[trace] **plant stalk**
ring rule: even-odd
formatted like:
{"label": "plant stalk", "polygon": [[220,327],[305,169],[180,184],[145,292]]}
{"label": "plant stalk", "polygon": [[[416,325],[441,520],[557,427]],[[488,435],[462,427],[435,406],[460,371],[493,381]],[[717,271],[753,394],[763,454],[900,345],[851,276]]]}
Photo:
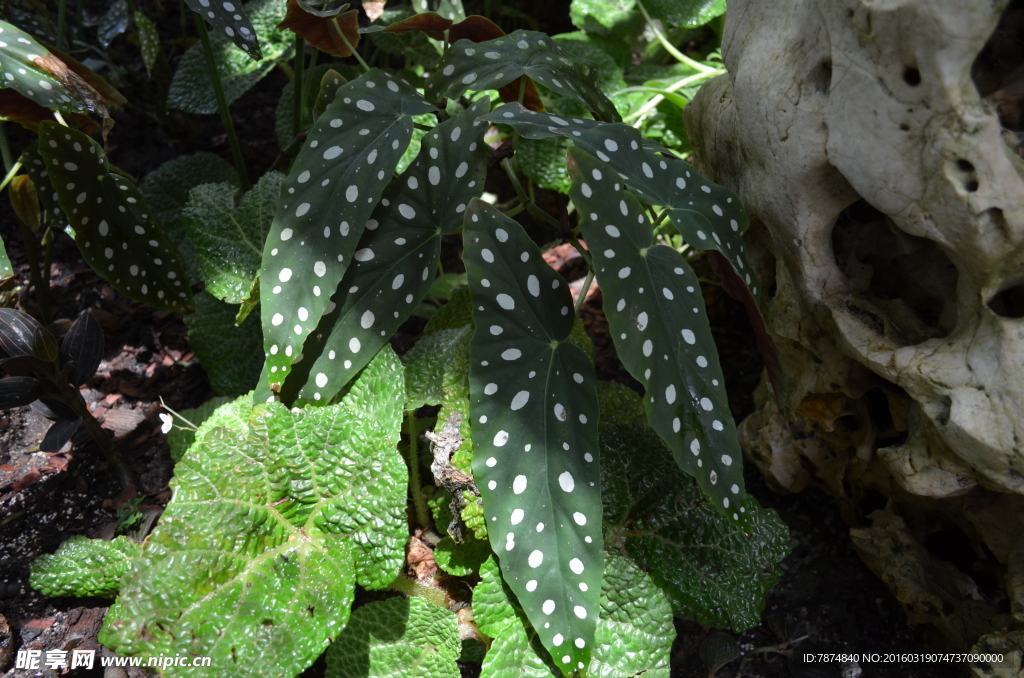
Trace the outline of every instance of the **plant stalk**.
{"label": "plant stalk", "polygon": [[647,23],[658,40],[666,51],[680,62],[700,72],[709,72],[719,70],[705,65],[688,57],[671,44],[661,31],[657,27],[654,21],[643,4],[642,0],[637,0],[637,5],[641,11]]}
{"label": "plant stalk", "polygon": [[5,171],[9,172],[14,164],[14,160],[4,123],[0,121],[0,153],[2,156]]}
{"label": "plant stalk", "polygon": [[582,286],[576,303],[574,309],[574,313],[578,315],[583,304],[584,304],[595,275],[595,269],[591,266],[588,270],[587,276]]}
{"label": "plant stalk", "polygon": [[200,15],[194,12],[194,17],[200,37],[216,99],[219,113],[229,141],[235,166],[239,176],[243,192],[250,190],[251,184],[234,125],[226,99],[205,22]]}
{"label": "plant stalk", "polygon": [[350,51],[352,56],[357,60],[367,73],[370,69],[370,68],[366,62],[349,41],[339,25],[336,17],[332,17],[331,21],[339,36]]}
{"label": "plant stalk", "polygon": [[416,426],[415,410],[410,410],[405,413],[408,424],[408,431],[410,439],[408,450],[409,474],[410,491],[413,501],[415,514],[418,527],[425,529],[430,526],[429,511],[422,490],[418,457],[418,432]]}

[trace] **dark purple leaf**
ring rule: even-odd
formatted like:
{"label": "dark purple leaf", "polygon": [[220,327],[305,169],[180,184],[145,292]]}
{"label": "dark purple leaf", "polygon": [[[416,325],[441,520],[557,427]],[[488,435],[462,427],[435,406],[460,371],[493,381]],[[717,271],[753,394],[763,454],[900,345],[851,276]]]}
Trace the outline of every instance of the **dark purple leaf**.
{"label": "dark purple leaf", "polygon": [[69,376],[70,382],[76,386],[80,386],[90,379],[97,369],[101,360],[104,347],[104,342],[102,330],[90,311],[84,311],[72,325],[64,338],[60,350],[61,363],[66,364],[72,361],[76,363]]}
{"label": "dark purple leaf", "polygon": [[31,377],[10,377],[0,381],[0,410],[11,409],[28,405],[37,399],[39,382]]}
{"label": "dark purple leaf", "polygon": [[40,451],[45,452],[54,453],[59,452],[75,433],[81,423],[81,418],[76,418],[72,420],[58,420],[49,428],[40,445]]}

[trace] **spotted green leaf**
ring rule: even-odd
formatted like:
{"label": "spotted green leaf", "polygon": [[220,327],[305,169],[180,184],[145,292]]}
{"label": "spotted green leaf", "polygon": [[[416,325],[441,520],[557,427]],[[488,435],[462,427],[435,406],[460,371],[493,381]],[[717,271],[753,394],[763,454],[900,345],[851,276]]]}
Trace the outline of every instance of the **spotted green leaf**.
{"label": "spotted green leaf", "polygon": [[208,152],[200,152],[190,155],[182,155],[164,163],[145,176],[139,188],[147,204],[171,241],[178,247],[186,266],[190,281],[198,282],[194,246],[187,236],[186,226],[182,218],[182,213],[192,189],[203,184],[226,182],[239,188],[239,180],[235,169],[219,156]]}
{"label": "spotted green leaf", "polygon": [[188,6],[192,11],[196,12],[213,27],[218,34],[223,34],[248,55],[252,59],[257,61],[263,58],[258,37],[260,32],[259,27],[255,27],[247,14],[247,10],[256,12],[250,4],[243,8],[240,1],[232,2],[224,0],[185,0]]}
{"label": "spotted green leaf", "polygon": [[551,90],[583,102],[600,120],[617,121],[620,117],[611,101],[604,95],[598,85],[598,73],[595,65],[561,48],[555,40],[540,32],[518,30],[506,36],[477,43],[465,39],[457,41],[445,52],[440,63],[428,82],[428,96],[455,98],[470,90],[498,89],[525,74]]}
{"label": "spotted green leaf", "polygon": [[[240,34],[230,37],[220,29],[209,37],[227,102],[232,103],[269,73],[280,59],[287,58],[293,52],[294,36],[290,31],[276,28],[286,14],[286,0],[254,0],[243,7],[251,20],[251,29],[262,49],[263,61],[254,61],[248,53],[235,50],[231,44]],[[185,52],[172,79],[167,98],[167,107],[188,113],[199,114],[213,114],[217,112],[216,97],[207,70],[207,61],[201,44],[196,43]],[[219,0],[208,0],[210,7],[199,9],[209,21],[209,13],[224,6]],[[199,7],[202,0],[189,0]]]}
{"label": "spotted green leaf", "polygon": [[[0,87],[9,87],[43,107],[83,114],[89,112],[92,98],[77,86],[69,86],[51,71],[53,60],[63,66],[54,56],[33,37],[10,23],[0,21]],[[82,82],[77,78],[72,78],[68,84],[73,85]]]}
{"label": "spotted green leaf", "polygon": [[195,312],[185,316],[184,321],[188,330],[190,345],[208,377],[213,391],[224,396],[236,396],[247,392],[256,386],[264,361],[260,323],[256,316],[247,317],[240,326],[236,326],[237,306],[221,301],[205,291],[195,295]]}
{"label": "spotted green leaf", "polygon": [[609,124],[530,111],[515,103],[502,106],[483,118],[488,121],[509,124],[525,137],[538,139],[553,136],[569,139],[575,146],[607,163],[638,198],[647,204],[663,206],[669,210],[668,215],[690,247],[702,250],[718,250],[725,256],[756,298],[759,293],[758,281],[743,256],[745,249],[742,237],[749,224],[748,218],[737,197],[729,190],[703,178],[686,162],[657,152],[657,147],[644,139],[636,129],[624,124]]}
{"label": "spotted green leaf", "polygon": [[332,307],[303,346],[303,360],[295,365],[281,393],[285,401],[299,403],[328,402],[366,363],[412,313],[433,282],[440,254],[441,236],[461,228],[466,205],[483,190],[487,156],[482,139],[487,126],[474,120],[489,109],[489,100],[485,97],[461,114],[442,123],[424,137],[420,156],[404,174],[390,183],[368,221],[351,264],[331,300]]}
{"label": "spotted green leaf", "polygon": [[[366,225],[370,223],[371,215],[409,142],[413,124],[412,116],[434,110],[411,86],[375,68],[359,78],[339,88],[333,102],[316,123],[283,186],[282,198],[264,248],[261,275],[261,296],[265,347],[271,385],[283,383],[307,336],[318,326],[323,315],[334,310],[339,301],[331,299],[352,261],[369,262],[375,257],[372,249],[357,248]],[[340,360],[349,360],[362,349],[355,337]],[[345,383],[331,383],[335,393]],[[375,352],[367,349],[363,363]],[[412,219],[401,216],[406,224]],[[413,279],[404,282],[412,287]]]}
{"label": "spotted green leaf", "polygon": [[150,77],[159,60],[161,52],[161,46],[159,33],[155,24],[149,17],[136,9],[133,13],[133,16],[137,31],[140,51],[144,67]]}
{"label": "spotted green leaf", "polygon": [[460,672],[456,663],[461,650],[456,615],[418,597],[371,602],[353,611],[349,624],[333,643],[326,657],[326,678],[387,678],[391,676],[406,678],[459,678]]}
{"label": "spotted green leaf", "polygon": [[[242,677],[297,675],[315,660],[347,624],[356,583],[368,588],[383,588],[399,573],[407,537],[406,508],[407,470],[396,448],[401,426],[402,368],[395,354],[386,348],[360,377],[339,405],[290,411],[277,402],[252,408],[251,394],[240,399],[246,420],[214,416],[200,427],[191,450],[176,464],[172,499],[153,533],[148,537],[143,557],[135,562],[122,582],[121,595],[105,622],[100,641],[121,655],[208,655],[219,671]],[[176,676],[207,676],[209,668],[176,668]]]}
{"label": "spotted green leaf", "polygon": [[670,446],[680,467],[695,477],[719,510],[739,524],[746,524],[741,451],[729,407],[717,350],[709,327],[699,283],[688,263],[675,249],[653,242],[653,230],[642,206],[625,187],[610,166],[575,148],[568,155],[573,187],[569,195],[580,212],[582,233],[592,254],[603,294],[610,332],[623,365],[645,386],[644,404],[650,424]]}
{"label": "spotted green leaf", "polygon": [[129,23],[129,8],[127,0],[114,0],[109,6],[98,27],[98,35],[100,43],[104,47],[108,47],[113,39],[126,31]]}
{"label": "spotted green leaf", "polygon": [[789,551],[788,529],[773,510],[761,508],[748,494],[742,501],[749,519],[746,529],[735,526],[712,507],[696,484],[679,470],[655,432],[644,426],[635,424],[611,427],[601,434],[602,484],[607,545],[620,549],[651,575],[654,582],[666,593],[677,613],[708,626],[733,629],[737,633],[758,625],[767,594],[779,577],[779,564]]}
{"label": "spotted green leaf", "polygon": [[261,264],[263,248],[281,191],[284,175],[278,172],[267,172],[235,207],[236,186],[230,183],[204,184],[193,189],[181,215],[189,239],[195,247],[198,277],[205,283],[205,291],[222,300],[234,304],[242,303],[249,296]]}
{"label": "spotted green leaf", "polygon": [[[606,553],[604,575],[601,585],[600,612],[591,662],[584,673],[590,677],[613,678],[630,678],[641,675],[647,678],[668,678],[671,645],[675,636],[670,602],[647,574],[627,558]],[[494,639],[483,664],[481,678],[545,678],[558,674],[551,669],[545,651],[537,647],[535,630],[517,614],[517,603],[503,584],[492,558],[481,567],[481,582],[473,591],[474,616],[482,632]]]}
{"label": "spotted green leaf", "polygon": [[[69,223],[59,204],[59,195],[52,185],[43,159],[39,152],[37,145],[33,144],[23,150],[20,160],[23,164],[23,168],[32,180],[35,187],[40,204],[41,212],[46,222],[55,228],[68,231]],[[73,230],[69,230],[69,235],[74,236]]]}
{"label": "spotted green leaf", "polygon": [[100,596],[111,597],[117,594],[121,578],[127,571],[132,560],[141,554],[142,545],[120,536],[111,541],[99,539],[90,539],[82,535],[74,535],[60,545],[54,554],[41,556],[32,563],[30,583],[33,588],[48,596]]}
{"label": "spotted green leaf", "polygon": [[13,275],[13,270],[4,242],[0,238],[0,278],[1,278]]}
{"label": "spotted green leaf", "polygon": [[587,666],[594,641],[602,569],[596,380],[591,359],[568,339],[573,327],[572,299],[567,285],[546,263],[521,226],[478,199],[470,204],[464,229],[464,258],[474,305],[475,331],[471,346],[470,397],[474,445],[473,472],[484,503],[491,545],[499,556],[504,576],[563,673]]}
{"label": "spotted green leaf", "polygon": [[137,188],[121,175],[110,172],[103,148],[86,134],[45,120],[39,127],[39,148],[63,212],[69,217],[76,241],[87,263],[124,295],[163,310],[189,312],[193,307],[192,294],[181,255],[159,226]]}

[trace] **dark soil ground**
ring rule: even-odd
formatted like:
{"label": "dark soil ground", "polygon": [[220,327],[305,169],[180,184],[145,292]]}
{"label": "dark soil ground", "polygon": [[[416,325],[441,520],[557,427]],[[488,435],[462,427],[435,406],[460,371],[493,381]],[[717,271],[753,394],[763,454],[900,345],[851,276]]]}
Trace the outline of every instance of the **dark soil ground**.
{"label": "dark soil ground", "polygon": [[[167,486],[174,470],[159,422],[160,397],[175,411],[196,406],[214,395],[202,369],[191,352],[181,315],[158,312],[122,297],[84,264],[72,240],[61,233],[55,247],[50,294],[59,319],[73,319],[81,309],[91,308],[104,328],[107,349],[97,375],[84,388],[86,399],[114,436],[140,482],[133,493],[122,493],[106,465],[89,443],[54,455],[35,451],[48,422],[27,408],[0,414],[0,671],[9,677],[34,674],[13,669],[11,651],[30,643],[53,647],[96,649],[95,632],[108,600],[46,598],[28,585],[29,564],[74,534],[111,538],[127,502],[141,498],[138,508],[151,520],[171,496]],[[718,677],[841,676],[841,665],[807,666],[796,660],[805,651],[862,653],[915,652],[927,649],[921,632],[909,627],[899,602],[859,560],[832,500],[813,491],[783,498],[770,492],[755,470],[747,468],[747,488],[764,505],[776,509],[790,528],[792,554],[784,561],[782,577],[769,596],[764,624],[739,636],[742,656],[719,670]],[[164,161],[183,153],[209,149],[231,160],[216,116],[201,118],[161,113],[145,94],[120,114],[112,139],[111,161],[140,180]],[[712,282],[703,287],[735,417],[739,421],[753,410],[752,393],[763,368],[742,308]],[[272,164],[279,151],[273,128],[274,110],[286,77],[276,70],[233,106],[250,174],[256,178]],[[596,348],[599,376],[638,387],[614,356],[598,292],[584,305],[583,316]],[[673,650],[673,678],[708,676],[697,651],[711,630],[688,620],[677,620],[678,639]],[[842,675],[893,678],[959,675],[951,666],[860,663]],[[0,230],[23,286],[29,280],[22,241],[10,209],[0,209]],[[127,88],[153,93],[160,85],[147,83],[135,49],[119,38],[111,53],[130,64]],[[536,9],[541,28],[555,33],[566,29],[567,3],[557,1]],[[579,264],[563,248],[548,257],[571,279],[583,276]],[[415,319],[405,325],[393,344],[401,352],[410,348],[424,321]],[[504,174],[492,170],[486,189],[506,198],[511,190]],[[545,225],[523,221],[539,241],[551,241]],[[458,240],[445,244],[446,261],[455,261]],[[698,275],[714,280],[709,266],[698,260]],[[792,653],[778,644],[805,636]],[[15,153],[30,135],[14,134]],[[560,197],[541,198],[553,212]],[[67,675],[102,675],[100,669]],[[174,21],[160,30],[175,34]],[[34,299],[26,298],[27,311],[34,309]],[[757,650],[775,645],[781,652]]]}

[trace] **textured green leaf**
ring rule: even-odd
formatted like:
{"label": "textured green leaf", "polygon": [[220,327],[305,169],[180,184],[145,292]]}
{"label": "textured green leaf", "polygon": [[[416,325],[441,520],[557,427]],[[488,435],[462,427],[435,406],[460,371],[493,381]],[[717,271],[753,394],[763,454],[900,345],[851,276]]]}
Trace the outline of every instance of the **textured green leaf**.
{"label": "textured green leaf", "polygon": [[[243,7],[252,21],[252,30],[261,45],[264,59],[256,62],[245,53],[234,49],[228,36],[220,30],[209,37],[227,102],[234,102],[272,70],[278,61],[289,56],[294,46],[293,33],[276,27],[285,17],[287,0],[254,0]],[[196,43],[185,52],[172,79],[168,93],[167,107],[188,113],[199,114],[212,114],[217,112],[217,105],[202,44]],[[220,4],[219,0],[209,0],[211,6]],[[208,8],[203,15],[209,19]],[[202,0],[189,0],[198,4]]]}
{"label": "textured green leaf", "polygon": [[498,89],[525,74],[548,88],[565,96],[575,98],[587,105],[602,120],[615,121],[621,120],[614,106],[601,91],[598,85],[598,72],[595,64],[580,59],[560,47],[557,41],[540,32],[518,30],[504,37],[477,43],[465,39],[457,41],[445,52],[440,63],[428,82],[428,95],[436,99],[445,97],[456,98],[471,90]]}
{"label": "textured green leaf", "polygon": [[[609,553],[605,558],[604,576],[601,584],[600,617],[597,623],[593,655],[585,675],[606,678],[628,678],[641,675],[651,678],[668,678],[671,645],[675,636],[670,602],[648,575],[629,560]],[[473,612],[480,630],[495,640],[484,661],[481,678],[545,678],[557,674],[547,663],[546,652],[536,646],[534,629],[517,614],[516,604],[498,574],[492,558],[481,567],[481,582],[473,591]]]}
{"label": "textured green leaf", "polygon": [[597,390],[600,409],[600,416],[599,429],[603,430],[616,424],[637,423],[642,423],[646,421],[646,415],[643,402],[639,394],[621,383],[601,381],[597,386]]}
{"label": "textured green leaf", "polygon": [[558,138],[532,139],[522,138],[517,146],[515,156],[519,168],[540,187],[564,193],[568,193],[571,184],[565,164],[565,156],[570,145],[567,140]]}
{"label": "textured green leaf", "polygon": [[742,455],[728,401],[718,355],[708,322],[698,279],[684,258],[675,249],[653,242],[653,231],[641,204],[624,187],[610,166],[577,149],[571,150],[569,163],[574,185],[569,195],[581,213],[581,230],[591,252],[605,299],[609,330],[624,366],[646,387],[644,403],[651,426],[669,444],[680,467],[695,478],[721,512],[739,524],[746,525]]}
{"label": "textured green leaf", "polygon": [[[184,456],[195,440],[197,431],[187,427],[185,423],[175,418],[173,428],[166,434],[171,458],[176,462]],[[232,401],[231,396],[222,396],[213,398],[196,408],[184,410],[179,413],[182,417],[198,427],[211,418],[220,407]]]}
{"label": "textured green leaf", "polygon": [[[275,112],[275,131],[277,135],[279,146],[283,149],[290,145],[295,136],[294,79],[288,81],[283,88]],[[313,69],[307,70],[304,75],[303,85],[304,95],[303,103],[308,112],[313,110],[323,84],[323,80],[327,73],[334,70],[337,75],[338,70],[345,71],[342,75],[347,76],[357,77],[362,71],[334,63],[316,64]],[[308,128],[308,124],[301,127],[299,131],[304,133]],[[305,122],[309,123],[308,118]]]}
{"label": "textured green leaf", "polygon": [[637,425],[615,426],[601,433],[602,459],[602,489],[605,508],[606,542],[610,548],[620,548],[648,572],[672,602],[677,612],[702,624],[741,632],[758,624],[765,605],[765,596],[779,576],[779,563],[788,553],[788,530],[773,510],[761,508],[750,495],[743,501],[749,517],[749,535],[722,517],[704,498],[698,486],[678,470],[665,446],[652,429]]}
{"label": "textured green leaf", "polygon": [[480,540],[471,535],[468,535],[463,543],[457,543],[450,537],[444,537],[436,546],[434,550],[435,563],[442,569],[452,575],[460,577],[472,576],[476,573],[480,566],[491,554],[491,549],[487,541]]}
{"label": "textured green leaf", "polygon": [[699,27],[726,12],[726,0],[645,0],[644,5],[653,18],[659,19],[673,25],[694,28]]}
{"label": "textured green leaf", "polygon": [[235,168],[214,153],[200,152],[190,155],[181,155],[162,164],[146,176],[139,186],[139,190],[169,239],[175,244],[182,256],[190,281],[198,282],[194,246],[187,236],[186,228],[181,216],[192,189],[203,184],[227,182],[238,189],[239,181]]}
{"label": "textured green leaf", "polygon": [[56,190],[62,210],[69,216],[80,249],[87,263],[123,294],[159,309],[190,312],[193,301],[181,255],[163,232],[136,187],[121,175],[110,172],[103,147],[83,133],[48,120],[39,125],[39,149],[48,170],[50,182]]}
{"label": "textured green leaf", "polygon": [[296,363],[281,392],[286,403],[328,402],[365,364],[412,313],[433,282],[440,254],[441,236],[461,228],[466,205],[483,190],[487,156],[482,139],[487,126],[474,120],[490,108],[486,96],[465,112],[442,123],[424,138],[421,155],[405,173],[390,183],[368,221],[354,257],[355,263],[351,264],[331,300],[332,309],[322,319],[315,332],[304,342],[302,362]]}
{"label": "textured green leaf", "polygon": [[[228,38],[251,58],[258,61],[263,58],[258,37],[260,33],[259,16],[254,2],[243,8],[240,3],[218,0],[184,0],[189,8],[200,15],[214,28],[218,35],[222,34]],[[257,19],[255,28],[246,11],[253,11]]]}
{"label": "textured green leaf", "polygon": [[385,678],[391,676],[406,678],[459,678],[460,674],[456,661],[461,651],[456,617],[451,613],[418,597],[408,598],[393,598],[383,601],[372,602],[355,610],[347,626],[334,642],[327,654],[326,678]]}
{"label": "textured green leaf", "polygon": [[83,97],[84,92],[73,86],[68,86],[43,66],[47,60],[56,58],[33,37],[10,23],[0,20],[0,76],[0,87],[11,88],[43,107],[84,114],[89,112],[92,97]]}
{"label": "textured green leaf", "polygon": [[668,207],[670,218],[690,246],[700,250],[715,249],[725,256],[756,298],[760,291],[756,278],[743,257],[745,250],[742,237],[749,224],[748,218],[735,193],[703,178],[687,162],[655,152],[637,130],[625,124],[607,124],[589,120],[562,117],[530,111],[512,102],[483,117],[487,121],[508,124],[528,138],[564,137],[572,141],[575,146],[607,163],[643,203]]}
{"label": "textured green leaf", "polygon": [[237,307],[219,300],[207,292],[201,292],[195,296],[196,309],[194,313],[185,316],[184,320],[188,330],[190,345],[207,375],[214,391],[223,396],[236,396],[253,389],[257,382],[264,362],[260,324],[257,316],[248,317],[239,327],[235,325]]}
{"label": "textured green leaf", "polygon": [[464,327],[457,329],[443,329],[421,338],[402,358],[406,371],[406,405],[408,409],[417,409],[425,405],[440,405],[444,399],[443,376],[459,345],[468,341],[471,334],[471,327]]}
{"label": "textured green leaf", "polygon": [[250,296],[256,276],[260,268],[264,243],[272,221],[285,177],[281,172],[267,172],[245,196],[235,208],[236,187],[232,183],[204,184],[192,190],[182,215],[188,237],[195,249],[198,276],[205,283],[207,292],[224,301],[234,304],[241,303]]}
{"label": "textured green leaf", "polygon": [[[302,351],[303,343],[328,310],[328,305],[339,305],[331,300],[351,261],[372,261],[372,251],[356,250],[364,229],[411,136],[414,115],[434,110],[412,87],[375,68],[368,73],[338,89],[335,100],[318,120],[283,185],[282,199],[265,245],[261,275],[261,295],[265,346],[271,384],[282,383],[295,357]],[[354,341],[343,350],[358,355],[361,346]],[[344,384],[334,382],[335,393]]]}
{"label": "textured green leaf", "polygon": [[492,548],[500,555],[503,574],[561,670],[567,674],[588,664],[596,626],[602,566],[601,553],[599,466],[597,443],[598,407],[593,363],[583,351],[567,341],[573,327],[572,300],[567,284],[546,263],[521,226],[478,199],[470,205],[464,230],[464,258],[475,308],[470,385],[474,446],[473,473],[484,502]]}
{"label": "textured green leaf", "polygon": [[74,535],[60,545],[54,554],[41,556],[31,564],[30,586],[47,596],[97,596],[112,597],[117,594],[121,578],[127,571],[132,560],[141,555],[142,545],[120,536],[111,541],[99,539],[90,539],[82,535]]}
{"label": "textured green leaf", "polygon": [[629,18],[636,8],[636,0],[572,0],[570,7],[570,17],[574,25],[584,30],[595,31],[601,34],[606,34],[617,24]]}
{"label": "textured green leaf", "polygon": [[[124,579],[120,599],[105,621],[101,642],[123,655],[189,654],[210,656],[218,671],[235,676],[295,676],[314,661],[348,622],[356,582],[368,588],[382,588],[399,574],[407,532],[406,515],[407,469],[396,448],[400,432],[403,379],[401,365],[391,349],[383,350],[338,406],[289,411],[277,402],[257,407],[242,427],[226,416],[216,427],[208,420],[197,435],[195,445],[175,467],[174,495],[154,532],[149,536],[143,558],[135,562]],[[209,670],[181,667],[176,675],[208,676]],[[252,395],[241,398],[240,408],[252,407]]]}

